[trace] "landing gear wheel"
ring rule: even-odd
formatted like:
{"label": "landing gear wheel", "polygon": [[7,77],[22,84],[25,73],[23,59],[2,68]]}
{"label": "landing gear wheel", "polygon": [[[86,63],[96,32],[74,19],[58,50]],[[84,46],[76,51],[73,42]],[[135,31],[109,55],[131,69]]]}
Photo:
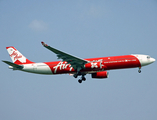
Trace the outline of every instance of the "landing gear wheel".
{"label": "landing gear wheel", "polygon": [[141,70],[139,68],[138,72],[141,73]]}
{"label": "landing gear wheel", "polygon": [[82,80],[85,81],[87,79],[84,77],[82,77]]}
{"label": "landing gear wheel", "polygon": [[82,80],[79,79],[78,82],[81,83],[82,83]]}
{"label": "landing gear wheel", "polygon": [[76,78],[79,76],[76,74],[74,74],[73,77]]}

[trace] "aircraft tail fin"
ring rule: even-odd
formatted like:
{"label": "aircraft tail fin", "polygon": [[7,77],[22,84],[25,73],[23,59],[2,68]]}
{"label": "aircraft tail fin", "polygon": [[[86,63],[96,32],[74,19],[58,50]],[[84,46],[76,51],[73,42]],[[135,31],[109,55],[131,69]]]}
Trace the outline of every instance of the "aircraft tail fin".
{"label": "aircraft tail fin", "polygon": [[[20,65],[23,64],[28,64],[33,63],[33,62],[29,60],[18,51],[18,50],[11,46],[12,47],[6,47],[7,50],[14,64]],[[5,63],[6,63],[6,62],[5,61]],[[8,63],[7,62],[7,64],[8,64]]]}

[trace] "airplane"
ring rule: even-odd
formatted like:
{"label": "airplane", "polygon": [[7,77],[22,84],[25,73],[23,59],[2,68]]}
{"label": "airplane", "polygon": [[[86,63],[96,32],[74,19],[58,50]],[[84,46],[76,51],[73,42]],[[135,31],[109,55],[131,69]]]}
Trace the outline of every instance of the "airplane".
{"label": "airplane", "polygon": [[62,61],[44,62],[40,63],[36,63],[29,60],[24,56],[15,48],[13,46],[7,47],[6,48],[12,60],[12,62],[6,61],[1,61],[3,62],[7,64],[8,64],[10,69],[23,71],[33,73],[49,75],[52,74],[54,75],[59,74],[67,74],[72,75],[75,79],[79,76],[81,76],[81,78],[77,82],[81,83],[86,80],[85,75],[90,73],[92,78],[108,78],[108,70],[118,69],[133,68],[139,68],[137,72],[141,73],[141,67],[148,65],[154,62],[156,60],[148,55],[139,54],[135,54],[119,56],[113,56],[105,57],[93,58],[83,59],[69,54],[62,51],[56,49],[48,45],[43,42],[41,42],[43,46],[57,55],[58,59],[62,59]]}

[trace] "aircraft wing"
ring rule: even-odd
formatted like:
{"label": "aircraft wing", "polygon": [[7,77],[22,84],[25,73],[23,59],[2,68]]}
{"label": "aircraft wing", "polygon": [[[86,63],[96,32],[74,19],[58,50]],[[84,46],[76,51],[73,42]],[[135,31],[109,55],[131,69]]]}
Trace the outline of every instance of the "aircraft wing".
{"label": "aircraft wing", "polygon": [[57,54],[58,59],[62,59],[62,60],[67,62],[68,64],[72,64],[71,65],[75,70],[79,69],[84,68],[84,65],[90,61],[88,61],[74,56],[61,51],[51,47],[52,46],[49,46],[43,42],[41,42],[43,46],[56,54]]}

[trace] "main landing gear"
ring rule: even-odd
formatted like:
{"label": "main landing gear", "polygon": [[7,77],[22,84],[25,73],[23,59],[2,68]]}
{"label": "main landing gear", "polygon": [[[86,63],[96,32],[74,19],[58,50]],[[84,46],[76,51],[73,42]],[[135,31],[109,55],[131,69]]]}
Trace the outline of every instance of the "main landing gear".
{"label": "main landing gear", "polygon": [[82,78],[78,80],[79,83],[83,83],[81,82],[86,80],[86,79],[83,75]]}
{"label": "main landing gear", "polygon": [[81,83],[82,83],[82,80],[79,79],[78,82]]}
{"label": "main landing gear", "polygon": [[140,66],[138,72],[141,73],[141,68]]}
{"label": "main landing gear", "polygon": [[78,80],[79,83],[83,83],[81,82],[86,80],[86,78],[84,77],[86,74],[80,72],[80,70],[83,68],[79,67],[77,69],[77,73],[72,76],[75,78],[79,77],[77,76],[82,76],[81,79]]}
{"label": "main landing gear", "polygon": [[83,83],[81,82],[86,80],[87,79],[83,76],[86,76],[81,74],[81,73],[80,74],[76,74],[72,75],[76,78],[80,75],[82,75],[81,79],[78,80],[79,83]]}

